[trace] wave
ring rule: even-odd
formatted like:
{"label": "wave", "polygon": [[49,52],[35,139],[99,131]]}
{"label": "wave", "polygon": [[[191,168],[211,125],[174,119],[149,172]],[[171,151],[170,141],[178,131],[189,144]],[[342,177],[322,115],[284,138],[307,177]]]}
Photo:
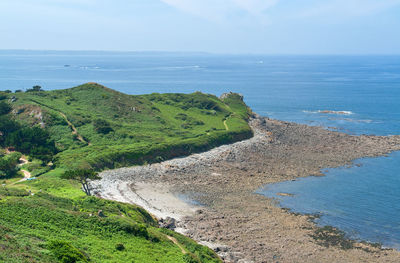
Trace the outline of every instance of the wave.
{"label": "wave", "polygon": [[321,110],[313,111],[303,110],[304,113],[310,113],[327,114],[344,115],[350,115],[354,114],[353,112],[349,111],[342,111],[326,110]]}
{"label": "wave", "polygon": [[[101,69],[100,67],[96,66],[79,66],[79,69],[84,70],[96,70]],[[70,65],[67,66],[71,67]]]}
{"label": "wave", "polygon": [[[342,121],[358,123],[374,123],[374,121],[373,120],[365,119],[359,119],[343,118],[329,118],[329,120],[336,121]],[[376,121],[375,123],[377,123]]]}
{"label": "wave", "polygon": [[202,67],[198,65],[195,65],[191,66],[174,66],[158,67],[157,67],[153,69],[164,70],[180,70],[191,69],[195,70],[203,68]]}

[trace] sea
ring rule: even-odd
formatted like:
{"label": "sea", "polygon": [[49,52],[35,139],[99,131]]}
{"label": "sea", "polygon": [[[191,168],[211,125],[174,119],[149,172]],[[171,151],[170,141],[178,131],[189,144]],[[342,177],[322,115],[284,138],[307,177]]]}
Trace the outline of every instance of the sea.
{"label": "sea", "polygon": [[[113,89],[129,94],[160,93],[189,93],[197,91],[218,95],[231,91],[243,94],[245,101],[256,113],[271,118],[324,127],[351,134],[391,135],[400,134],[400,56],[300,56],[268,55],[238,55],[199,53],[65,51],[35,51],[5,50],[0,52],[0,90],[25,90],[39,84],[44,90],[65,89],[89,82],[97,82]],[[358,159],[354,166],[329,169],[323,169],[324,177],[310,177],[264,186],[255,193],[278,199],[279,205],[295,212],[317,214],[316,224],[334,226],[343,230],[350,238],[381,243],[385,246],[400,249],[400,152],[395,152],[383,157]],[[278,196],[279,192],[290,193],[294,196]]]}

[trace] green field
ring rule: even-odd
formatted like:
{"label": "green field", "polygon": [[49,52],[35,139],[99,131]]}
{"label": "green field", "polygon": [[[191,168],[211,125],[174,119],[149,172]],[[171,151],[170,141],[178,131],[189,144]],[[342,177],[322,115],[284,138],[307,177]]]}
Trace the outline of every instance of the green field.
{"label": "green field", "polygon": [[[8,169],[0,176],[0,262],[62,262],[66,263],[83,262],[181,262],[191,263],[222,262],[213,251],[175,232],[157,227],[157,221],[142,208],[132,205],[109,201],[85,195],[78,182],[60,179],[65,171],[80,168],[92,168],[98,171],[110,168],[156,162],[209,149],[213,147],[251,137],[252,133],[247,123],[250,111],[238,94],[230,94],[222,99],[198,92],[191,94],[155,94],[136,96],[126,95],[97,84],[92,83],[65,90],[10,93],[0,93],[0,143],[4,146],[14,146],[27,156],[24,165],[16,165],[21,153],[10,153],[0,148],[0,166]],[[23,173],[19,169],[30,172],[31,176],[38,176],[36,180],[21,181]],[[47,155],[41,159],[41,152]],[[52,158],[52,162],[48,163],[48,158]]]}

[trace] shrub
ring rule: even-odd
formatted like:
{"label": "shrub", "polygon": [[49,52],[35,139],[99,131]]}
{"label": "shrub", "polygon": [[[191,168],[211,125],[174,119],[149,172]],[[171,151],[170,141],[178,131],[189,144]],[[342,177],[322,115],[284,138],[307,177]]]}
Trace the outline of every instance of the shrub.
{"label": "shrub", "polygon": [[159,109],[156,107],[152,106],[151,108],[152,110],[157,112],[161,112],[160,109]]}
{"label": "shrub", "polygon": [[8,98],[7,94],[3,92],[0,92],[0,100],[4,100]]}
{"label": "shrub", "polygon": [[89,262],[89,258],[82,252],[73,246],[69,243],[65,241],[59,240],[53,240],[55,241],[50,241],[47,246],[48,248],[60,262],[65,263],[85,262]]}
{"label": "shrub", "polygon": [[109,133],[113,130],[110,125],[106,120],[100,119],[98,119],[94,121],[93,124],[95,128],[96,132],[104,134],[108,134]]}
{"label": "shrub", "polygon": [[188,117],[187,114],[182,113],[178,113],[175,117],[175,119],[182,120],[187,120]]}
{"label": "shrub", "polygon": [[123,244],[119,243],[117,244],[116,244],[115,248],[117,249],[115,250],[121,251],[125,250],[125,248]]}
{"label": "shrub", "polygon": [[121,221],[119,221],[119,224],[118,228],[123,231],[129,234],[131,234],[138,237],[143,237],[147,239],[149,238],[149,234],[145,225],[141,224],[134,224]]}
{"label": "shrub", "polygon": [[9,113],[12,109],[12,107],[7,103],[3,101],[0,101],[0,115],[4,115]]}

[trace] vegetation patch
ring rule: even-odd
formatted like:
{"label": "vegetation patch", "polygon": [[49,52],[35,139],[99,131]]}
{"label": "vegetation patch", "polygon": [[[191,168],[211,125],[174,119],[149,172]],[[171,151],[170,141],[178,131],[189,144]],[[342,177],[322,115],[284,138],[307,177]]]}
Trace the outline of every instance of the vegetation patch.
{"label": "vegetation patch", "polygon": [[[193,255],[202,260],[197,262],[221,262],[210,249],[199,245],[188,238],[173,232],[166,233],[158,227],[158,223],[143,209],[137,206],[101,199],[92,196],[62,197],[40,191],[35,187],[31,187],[33,195],[15,185],[8,187],[0,187],[0,262],[27,262],[25,258],[29,258],[29,262],[159,262],[182,263],[186,262],[181,248],[168,239],[166,235],[173,235],[186,251],[194,251]],[[70,188],[76,188],[72,184]]]}
{"label": "vegetation patch", "polygon": [[22,155],[22,154],[18,152],[14,152],[14,153],[6,155],[2,153],[0,153],[0,178],[10,178],[16,175],[19,170],[19,167],[17,166]]}
{"label": "vegetation patch", "polygon": [[47,246],[48,248],[60,262],[65,263],[87,262],[89,262],[89,258],[81,251],[76,248],[68,242],[60,240],[53,240],[49,242]]}
{"label": "vegetation patch", "polygon": [[315,240],[316,240],[318,244],[326,247],[335,246],[345,250],[354,248],[354,241],[349,239],[346,237],[344,232],[338,229],[331,226],[325,226],[321,228],[319,228],[310,236]]}

